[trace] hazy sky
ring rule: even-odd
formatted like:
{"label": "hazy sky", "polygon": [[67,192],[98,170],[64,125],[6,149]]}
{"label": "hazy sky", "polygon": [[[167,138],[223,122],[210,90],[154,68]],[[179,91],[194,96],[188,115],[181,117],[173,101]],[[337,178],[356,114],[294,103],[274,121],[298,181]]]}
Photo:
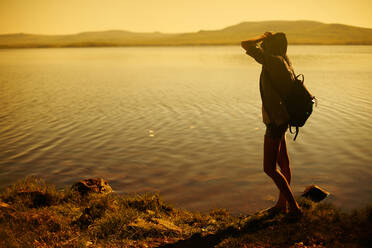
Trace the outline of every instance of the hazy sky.
{"label": "hazy sky", "polygon": [[0,34],[19,32],[45,34],[63,34],[97,30],[119,29],[132,31],[149,32],[155,31],[166,32],[188,32],[192,31],[218,29],[245,21],[280,20],[314,20],[329,23],[339,23],[372,28],[372,0],[237,0],[0,0]]}

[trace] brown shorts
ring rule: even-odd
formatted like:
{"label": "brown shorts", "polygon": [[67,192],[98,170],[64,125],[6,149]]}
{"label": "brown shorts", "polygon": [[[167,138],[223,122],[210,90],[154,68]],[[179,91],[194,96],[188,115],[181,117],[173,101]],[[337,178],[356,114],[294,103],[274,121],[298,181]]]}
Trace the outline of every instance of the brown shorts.
{"label": "brown shorts", "polygon": [[281,139],[287,130],[288,128],[288,124],[285,124],[277,126],[277,125],[270,123],[271,124],[266,124],[266,129],[265,136],[266,136],[272,139]]}

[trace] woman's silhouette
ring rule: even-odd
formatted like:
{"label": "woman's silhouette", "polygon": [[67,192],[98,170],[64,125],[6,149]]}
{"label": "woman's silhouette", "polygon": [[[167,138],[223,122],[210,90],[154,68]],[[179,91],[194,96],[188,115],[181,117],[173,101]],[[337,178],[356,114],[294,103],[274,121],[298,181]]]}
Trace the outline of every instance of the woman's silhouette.
{"label": "woman's silhouette", "polygon": [[[266,132],[264,138],[264,172],[271,177],[280,191],[279,198],[275,206],[269,209],[269,212],[277,213],[282,211],[285,212],[288,204],[290,216],[301,216],[302,212],[298,204],[295,199],[290,186],[291,175],[290,164],[285,137],[285,133],[288,128],[288,124],[289,116],[281,100],[281,96],[288,94],[290,82],[294,79],[294,73],[289,60],[286,54],[287,50],[287,40],[284,33],[274,33],[266,32],[265,34],[258,37],[241,42],[242,47],[246,50],[246,53],[255,59],[258,63],[262,64],[262,69],[260,77],[260,90],[262,102],[262,111],[263,121],[266,126]],[[280,172],[277,168],[276,164],[280,166]]]}

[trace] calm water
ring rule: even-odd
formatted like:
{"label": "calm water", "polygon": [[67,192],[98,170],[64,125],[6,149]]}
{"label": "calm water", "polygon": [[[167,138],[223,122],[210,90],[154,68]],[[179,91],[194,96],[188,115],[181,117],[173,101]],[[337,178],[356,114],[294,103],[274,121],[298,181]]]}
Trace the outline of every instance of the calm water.
{"label": "calm water", "polygon": [[[177,206],[204,211],[216,207],[228,208],[233,212],[250,212],[272,205],[277,195],[275,186],[262,170],[263,142],[264,126],[261,121],[258,81],[260,66],[245,54],[240,47],[186,47],[39,49],[0,50],[0,189],[28,175],[38,175],[61,188],[85,177],[105,177],[117,192],[160,192],[163,197]],[[319,105],[295,142],[287,134],[289,150],[292,161],[294,191],[298,196],[309,184],[318,184],[333,194],[328,200],[341,207],[350,208],[363,206],[372,202],[372,46],[291,46],[288,51],[296,72],[305,74],[305,82],[319,101]]]}

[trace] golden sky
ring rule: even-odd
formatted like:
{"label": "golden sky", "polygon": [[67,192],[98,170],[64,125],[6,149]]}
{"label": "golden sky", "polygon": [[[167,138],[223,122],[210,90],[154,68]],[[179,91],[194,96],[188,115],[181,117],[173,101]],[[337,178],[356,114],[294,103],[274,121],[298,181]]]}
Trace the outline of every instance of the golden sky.
{"label": "golden sky", "polygon": [[166,32],[193,32],[191,31],[218,29],[245,21],[280,20],[313,20],[328,23],[339,23],[372,28],[372,0],[236,0],[0,0],[0,34],[11,33],[66,34],[87,31],[96,31],[114,29],[143,32],[151,32],[155,31]]}

